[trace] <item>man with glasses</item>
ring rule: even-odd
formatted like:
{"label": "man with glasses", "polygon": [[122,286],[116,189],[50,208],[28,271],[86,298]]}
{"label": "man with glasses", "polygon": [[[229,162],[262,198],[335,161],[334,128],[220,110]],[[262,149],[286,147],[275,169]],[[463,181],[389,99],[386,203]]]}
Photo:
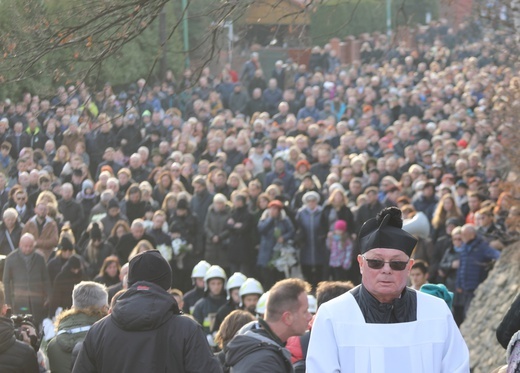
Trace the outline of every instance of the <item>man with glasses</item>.
{"label": "man with glasses", "polygon": [[414,261],[410,257],[418,240],[402,229],[401,211],[393,206],[385,209],[374,218],[364,223],[359,234],[359,242],[361,253],[358,257],[362,278],[362,284],[345,294],[321,306],[313,326],[307,360],[307,369],[311,372],[421,372],[425,373],[442,372],[450,373],[469,372],[469,352],[446,303],[439,299],[405,287]]}

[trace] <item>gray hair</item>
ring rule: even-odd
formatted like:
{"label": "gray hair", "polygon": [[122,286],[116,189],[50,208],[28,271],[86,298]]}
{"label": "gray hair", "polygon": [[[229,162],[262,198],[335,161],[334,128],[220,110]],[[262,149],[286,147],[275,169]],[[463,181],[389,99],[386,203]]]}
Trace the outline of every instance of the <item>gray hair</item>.
{"label": "gray hair", "polygon": [[144,220],[139,218],[133,221],[131,225],[131,228],[136,228],[140,227],[141,228],[145,228],[144,224]]}
{"label": "gray hair", "polygon": [[19,214],[18,213],[16,209],[12,208],[8,208],[4,211],[3,215],[3,219],[10,218],[8,217],[13,217],[16,219],[17,219]]}
{"label": "gray hair", "polygon": [[115,196],[113,191],[110,189],[105,189],[101,194],[100,199],[105,202],[107,202],[111,200]]}
{"label": "gray hair", "polygon": [[91,281],[82,281],[74,287],[72,295],[73,307],[76,309],[84,309],[92,307],[101,309],[108,306],[108,294],[105,286],[101,284]]}

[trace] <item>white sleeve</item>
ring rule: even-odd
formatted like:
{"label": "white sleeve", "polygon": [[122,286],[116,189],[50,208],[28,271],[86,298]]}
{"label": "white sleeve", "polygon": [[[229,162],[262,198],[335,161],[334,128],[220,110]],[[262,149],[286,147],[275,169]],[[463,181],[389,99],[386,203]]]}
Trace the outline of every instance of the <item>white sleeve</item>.
{"label": "white sleeve", "polygon": [[316,318],[313,324],[306,361],[306,371],[313,373],[330,373],[341,372],[338,350],[332,320],[329,309],[326,305],[322,305],[318,311]]}
{"label": "white sleeve", "polygon": [[442,373],[470,373],[469,362],[469,350],[450,312],[447,316],[448,330],[448,336],[445,342],[442,364]]}

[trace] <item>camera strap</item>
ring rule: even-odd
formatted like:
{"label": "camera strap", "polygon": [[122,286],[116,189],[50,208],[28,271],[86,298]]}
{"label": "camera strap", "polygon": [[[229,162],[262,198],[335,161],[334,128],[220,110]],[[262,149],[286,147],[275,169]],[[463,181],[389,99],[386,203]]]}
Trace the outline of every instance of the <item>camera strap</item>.
{"label": "camera strap", "polygon": [[11,250],[12,251],[13,251],[17,248],[15,248],[10,234],[7,228],[5,231],[6,235],[6,237],[10,246]]}
{"label": "camera strap", "polygon": [[66,334],[74,334],[87,331],[92,327],[90,326],[84,326],[82,327],[75,328],[69,329],[59,330],[57,333],[57,335]]}

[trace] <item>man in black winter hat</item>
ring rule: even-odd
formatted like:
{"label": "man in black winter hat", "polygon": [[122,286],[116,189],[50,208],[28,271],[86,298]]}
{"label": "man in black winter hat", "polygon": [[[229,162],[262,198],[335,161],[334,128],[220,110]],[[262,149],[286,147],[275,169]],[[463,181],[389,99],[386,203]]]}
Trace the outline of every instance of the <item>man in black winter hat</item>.
{"label": "man in black winter hat", "polygon": [[309,372],[372,372],[381,371],[409,373],[416,372],[430,373],[453,372],[469,372],[469,351],[453,319],[451,312],[444,301],[406,287],[413,261],[410,257],[418,240],[402,229],[401,211],[393,206],[381,211],[377,216],[365,222],[358,235],[361,254],[358,258],[363,283],[344,295],[322,305],[313,326],[306,363]]}
{"label": "man in black winter hat", "polygon": [[221,372],[220,364],[213,355],[200,325],[191,319],[183,316],[175,300],[167,291],[170,287],[172,275],[171,267],[158,251],[152,250],[137,255],[129,262],[128,290],[119,297],[109,316],[99,321],[89,330],[78,358],[72,372]]}

